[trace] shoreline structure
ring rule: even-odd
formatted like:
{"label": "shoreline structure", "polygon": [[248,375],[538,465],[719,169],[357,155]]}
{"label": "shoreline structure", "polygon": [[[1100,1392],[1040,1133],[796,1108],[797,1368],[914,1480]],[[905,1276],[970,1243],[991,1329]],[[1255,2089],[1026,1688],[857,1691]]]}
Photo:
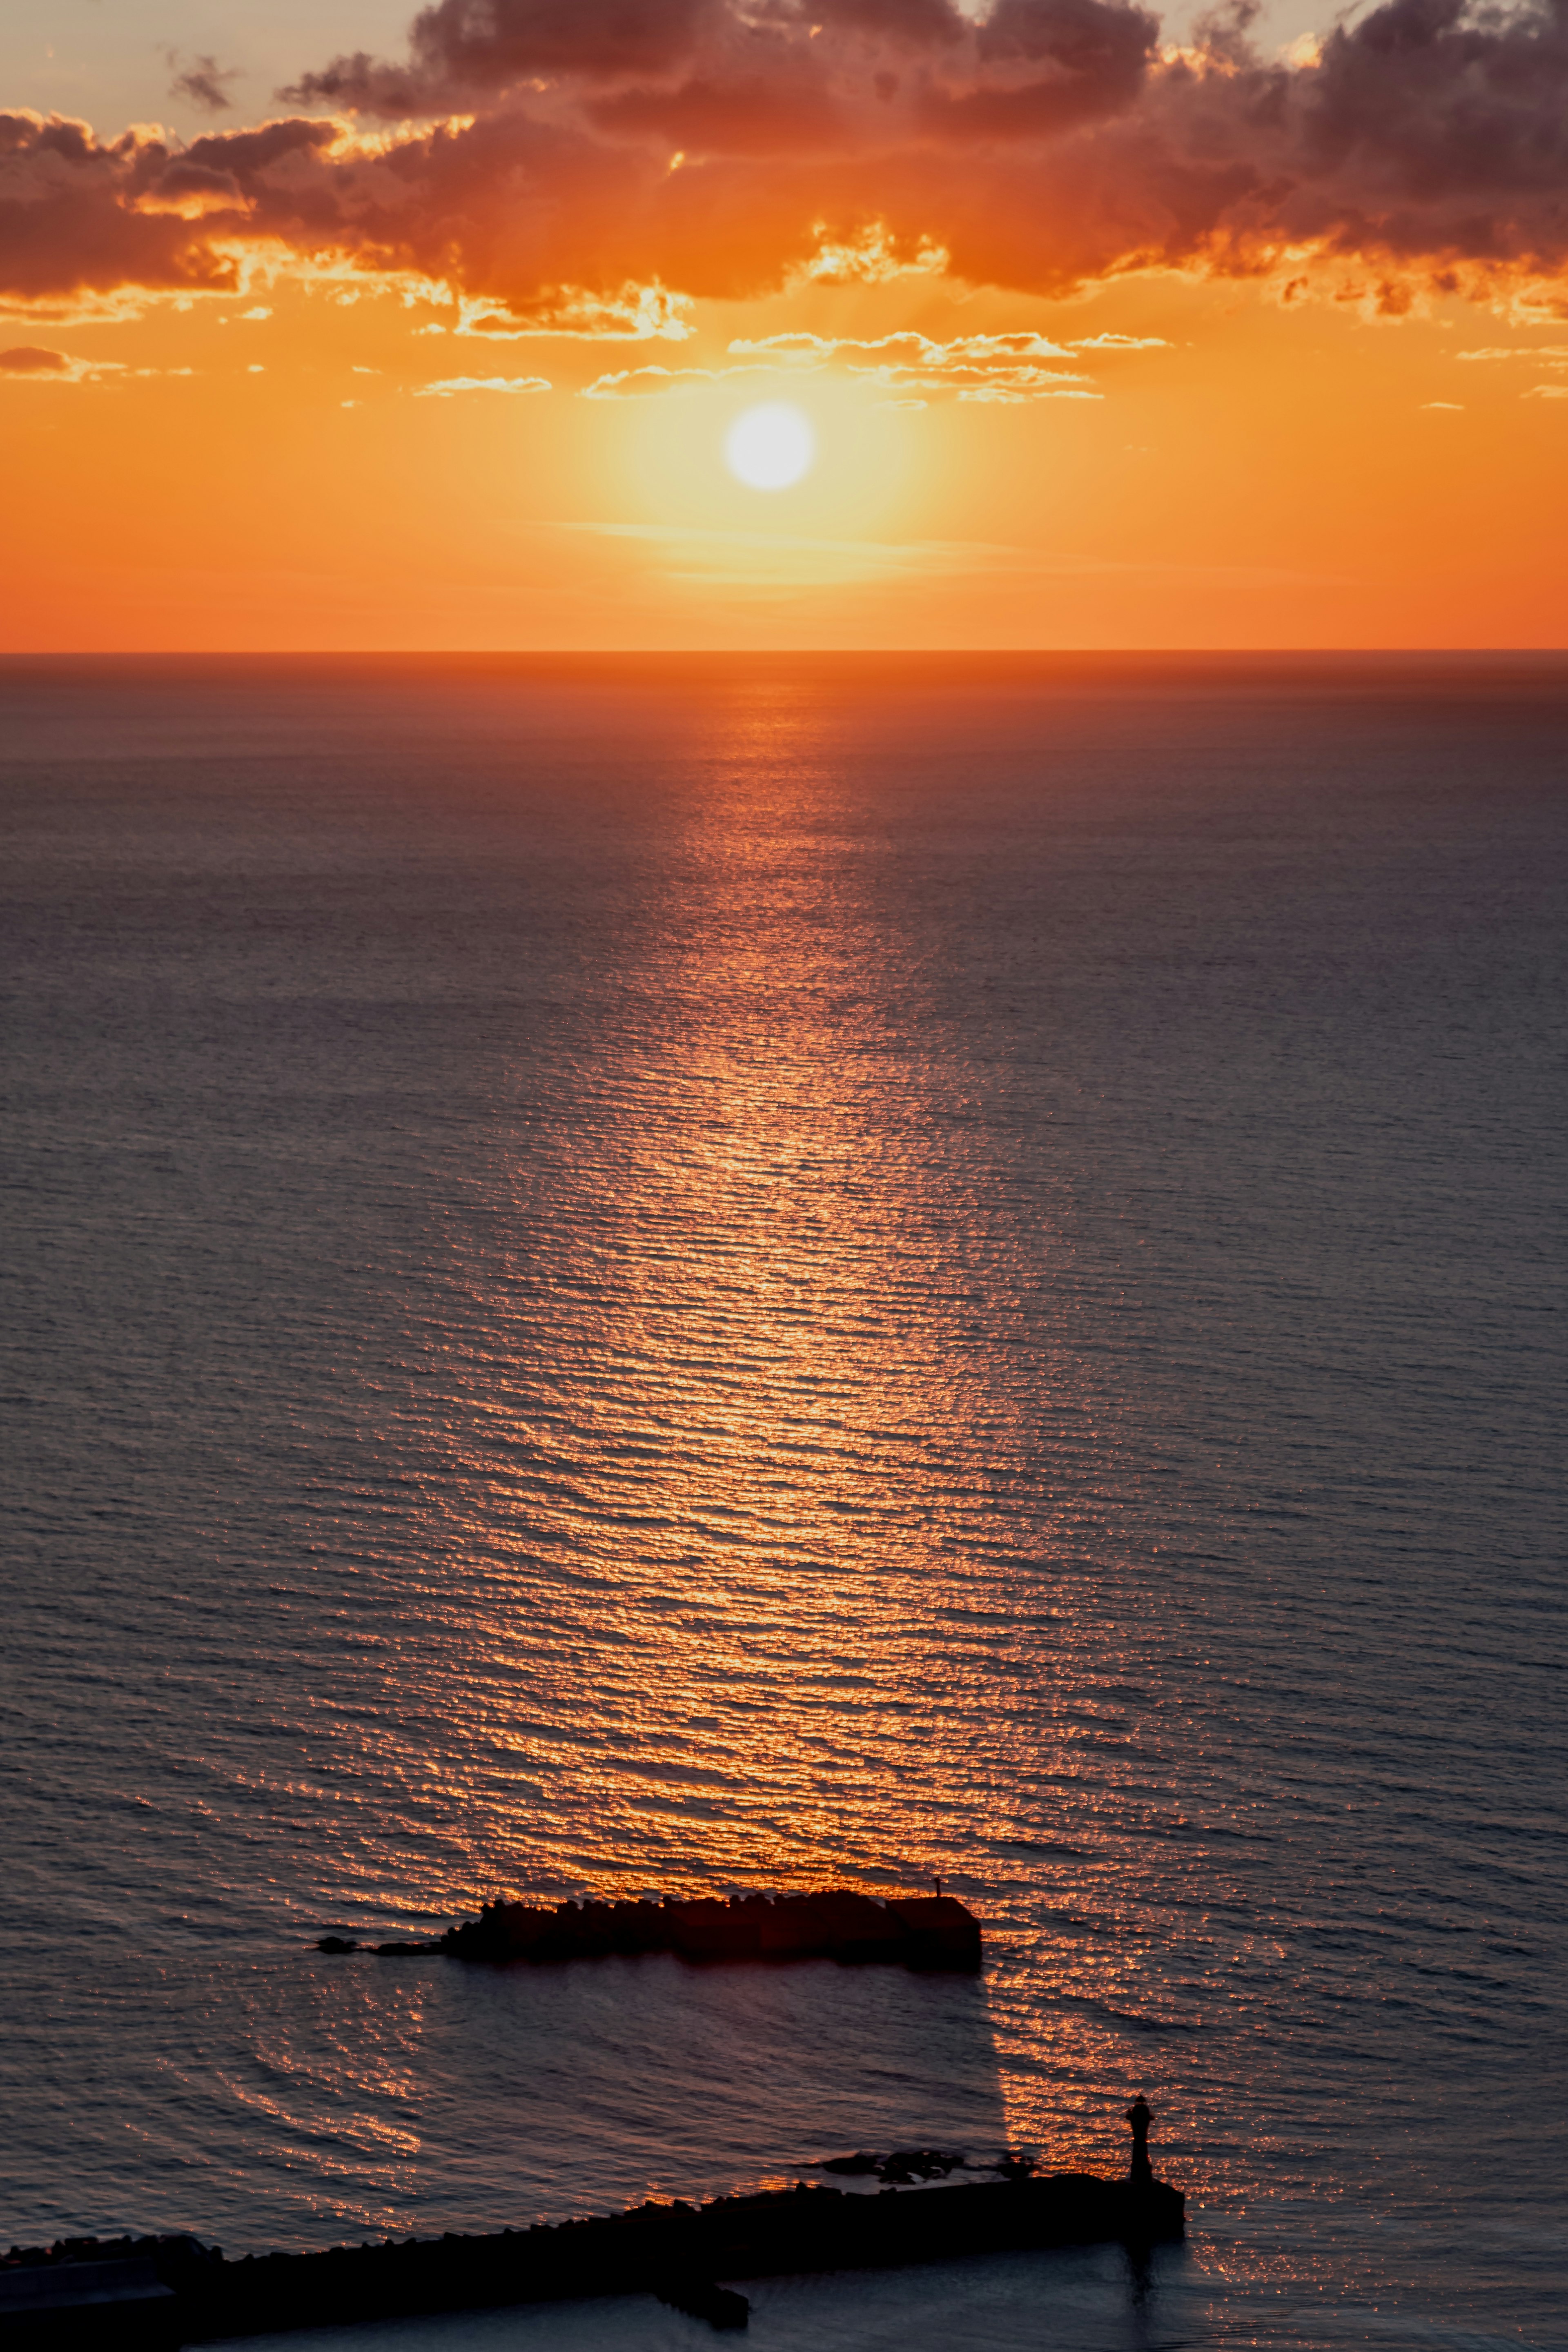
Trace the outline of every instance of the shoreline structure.
{"label": "shoreline structure", "polygon": [[[1151,2177],[1110,2180],[1081,2173],[1037,2176],[1020,2162],[984,2183],[861,2191],[808,2183],[703,2203],[648,2203],[616,2214],[498,2232],[245,2256],[232,2262],[190,2237],[63,2241],[51,2249],[16,2249],[0,2262],[0,2337],[18,2348],[113,2347],[118,2352],[170,2352],[179,2345],[464,2310],[649,2293],[721,2327],[744,2326],[750,2306],[718,2281],[905,2265],[994,2253],[1118,2241],[1136,2252],[1184,2235],[1184,2195]],[[838,2159],[830,2168],[887,2172],[870,2158]],[[956,2169],[959,2159],[936,2158],[938,2170]]]}

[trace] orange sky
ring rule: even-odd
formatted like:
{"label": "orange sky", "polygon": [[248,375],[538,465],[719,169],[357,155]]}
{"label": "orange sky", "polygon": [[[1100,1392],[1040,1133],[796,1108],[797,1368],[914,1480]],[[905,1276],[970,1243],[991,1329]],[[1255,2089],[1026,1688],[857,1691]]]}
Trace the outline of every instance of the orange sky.
{"label": "orange sky", "polygon": [[[188,119],[183,136],[57,113],[46,81],[0,121],[0,416],[6,457],[0,639],[12,649],[804,646],[1548,646],[1568,639],[1562,520],[1568,414],[1568,9],[1525,9],[1475,23],[1448,0],[1399,0],[1288,50],[1234,16],[1173,36],[1127,0],[1008,0],[965,16],[942,0],[440,0],[389,50],[334,55],[331,22],[279,95],[243,106],[221,53],[165,57]],[[724,466],[725,430],[750,405],[782,398],[810,418],[817,462],[787,489],[750,489]]]}

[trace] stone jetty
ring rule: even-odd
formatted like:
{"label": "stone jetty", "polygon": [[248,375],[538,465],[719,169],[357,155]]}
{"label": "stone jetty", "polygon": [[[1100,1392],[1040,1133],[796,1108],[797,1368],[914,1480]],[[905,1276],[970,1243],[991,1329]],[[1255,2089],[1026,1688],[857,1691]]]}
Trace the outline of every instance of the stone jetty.
{"label": "stone jetty", "polygon": [[[121,2343],[125,2312],[82,2300],[74,2314],[37,2283],[48,2268],[80,2292],[83,2272],[103,2266],[122,2282],[132,2264],[142,2288],[156,2286],[157,2333],[165,2346],[459,2310],[651,2292],[721,2328],[745,2326],[746,2298],[721,2281],[910,2264],[1005,2252],[1119,2241],[1135,2249],[1184,2235],[1184,2198],[1161,2181],[1108,2180],[1086,2174],[1036,2175],[1022,2162],[968,2183],[855,2189],[816,2183],[697,2204],[651,2202],[618,2214],[521,2230],[226,2259],[188,2238],[67,2242],[52,2249],[16,2249],[0,2262],[0,2313],[9,2278],[16,2302],[52,2305],[49,2343],[84,2352]],[[903,2179],[933,2167],[857,2157],[845,2165]],[[937,2158],[934,2169],[951,2174],[959,2158]]]}
{"label": "stone jetty", "polygon": [[340,1956],[365,1950],[384,1958],[441,1956],[481,1963],[556,1962],[616,1955],[671,1954],[691,1962],[780,1962],[826,1958],[847,1964],[889,1963],[920,1970],[976,1971],[982,1965],[981,1922],[957,1899],[942,1895],[878,1899],[853,1891],[832,1889],[797,1895],[717,1899],[564,1903],[548,1908],[500,1900],[483,1907],[478,1919],[455,1925],[434,1941],[366,1944],[335,1933],[320,1937],[317,1949]]}
{"label": "stone jetty", "polygon": [[91,2240],[63,2248],[19,2250],[0,2262],[0,2344],[8,2352],[65,2352],[66,2347],[112,2346],[115,2352],[171,2352],[179,2342],[179,2298],[161,2275],[156,2252],[178,2263],[181,2244],[205,2259],[195,2241],[122,2240],[107,2248]]}

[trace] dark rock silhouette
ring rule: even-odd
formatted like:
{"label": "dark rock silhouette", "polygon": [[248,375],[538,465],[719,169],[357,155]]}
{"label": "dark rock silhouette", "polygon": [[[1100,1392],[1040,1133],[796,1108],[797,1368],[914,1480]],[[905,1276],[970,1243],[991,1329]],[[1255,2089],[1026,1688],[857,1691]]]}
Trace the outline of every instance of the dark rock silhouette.
{"label": "dark rock silhouette", "polygon": [[438,1940],[362,1946],[335,1933],[321,1937],[316,1948],[337,1956],[363,1948],[388,1958],[440,1955],[480,1962],[550,1962],[616,1955],[667,1953],[695,1962],[827,1958],[847,1964],[889,1963],[926,1970],[977,1970],[982,1961],[981,1923],[952,1896],[876,1899],[847,1890],[826,1890],[804,1895],[671,1901],[563,1903],[549,1909],[500,1900],[482,1908],[479,1919],[450,1927]]}
{"label": "dark rock silhouette", "polygon": [[928,2149],[896,2151],[885,2158],[861,2151],[850,2156],[823,2160],[818,2169],[846,2176],[874,2176],[886,2185],[905,2186],[920,2181],[945,2178],[954,2170],[965,2168],[967,2159],[962,2153]]}
{"label": "dark rock silhouette", "polygon": [[[702,2206],[650,2203],[616,2215],[477,2236],[457,2235],[228,2261],[188,2240],[70,2241],[73,2262],[146,2258],[159,2283],[173,2291],[159,2305],[174,2314],[169,2343],[187,2343],[438,2312],[641,2292],[664,2295],[719,2325],[740,2325],[734,2308],[745,2299],[710,2283],[729,2279],[892,2266],[1011,2250],[1118,2242],[1134,2249],[1184,2234],[1184,2198],[1173,2188],[1067,2174],[873,2193],[798,2181],[793,2189],[718,2200]],[[65,2248],[17,2250],[0,2263],[0,2282],[19,2269],[58,2263]]]}

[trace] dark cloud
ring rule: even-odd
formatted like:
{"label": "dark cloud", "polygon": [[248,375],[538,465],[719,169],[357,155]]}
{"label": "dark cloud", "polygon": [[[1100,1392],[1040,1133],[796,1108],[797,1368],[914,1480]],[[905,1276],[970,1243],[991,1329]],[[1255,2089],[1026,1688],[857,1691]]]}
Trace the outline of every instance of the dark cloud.
{"label": "dark cloud", "polygon": [[[233,105],[226,88],[228,84],[242,78],[239,68],[221,68],[214,56],[198,56],[188,68],[174,72],[170,87],[172,95],[179,97],[208,111],[217,112],[228,110]],[[172,67],[177,66],[177,58],[171,52],[169,61]]]}
{"label": "dark cloud", "polygon": [[410,31],[410,58],[406,68],[387,66],[362,52],[337,59],[279,94],[289,103],[346,105],[385,115],[435,110],[477,91],[497,90],[530,79],[564,75],[605,79],[674,71],[695,56],[704,33],[723,24],[722,0],[441,0],[416,15]]}
{"label": "dark cloud", "polygon": [[1543,199],[1561,226],[1568,210],[1568,0],[1513,11],[1468,7],[1463,0],[1389,0],[1357,25],[1338,26],[1325,42],[1303,114],[1302,154],[1308,169],[1321,175],[1366,170],[1374,186],[1417,205],[1447,205],[1469,194],[1498,205],[1518,197]]}
{"label": "dark cloud", "polygon": [[1422,284],[1471,289],[1568,275],[1568,1],[1390,0],[1329,35],[1317,65],[1296,68],[1260,53],[1249,29],[1254,0],[1229,0],[1201,19],[1183,51],[1160,52],[1155,17],[1125,0],[999,0],[977,27],[938,0],[444,0],[416,19],[407,61],[340,60],[310,83],[317,95],[380,113],[422,111],[435,84],[468,93],[457,115],[359,140],[339,121],[303,113],[174,145],[146,131],[101,142],[83,124],[0,115],[0,292],[37,299],[85,289],[227,288],[247,237],[304,255],[435,276],[521,322],[582,312],[579,292],[624,302],[628,284],[734,298],[778,287],[829,242],[845,251],[848,276],[883,275],[939,247],[962,279],[1053,294],[1128,269],[1172,267],[1246,275],[1323,261],[1394,310]]}
{"label": "dark cloud", "polygon": [[100,143],[85,124],[16,112],[0,114],[0,292],[14,299],[38,300],[132,287],[184,291],[231,286],[237,275],[233,258],[213,250],[211,220],[196,226],[167,210],[152,209],[157,183],[175,161],[174,150],[155,136],[136,131]]}
{"label": "dark cloud", "polygon": [[816,34],[910,51],[947,50],[973,39],[973,26],[950,0],[784,0],[743,10],[731,0],[441,0],[414,18],[405,62],[387,62],[363,51],[339,57],[278,93],[289,104],[329,103],[394,119],[458,108],[477,92],[495,92],[542,78],[576,77],[604,82],[668,79],[693,70],[701,87],[733,79],[743,88],[749,72],[788,73],[793,55]]}
{"label": "dark cloud", "polygon": [[976,47],[983,63],[1047,68],[1047,72],[930,97],[926,119],[942,137],[965,139],[1036,139],[1125,109],[1133,102],[1158,46],[1161,24],[1152,12],[1114,0],[1001,0],[978,30]]}
{"label": "dark cloud", "polygon": [[51,349],[31,346],[19,346],[0,352],[0,373],[21,374],[54,373],[68,370],[71,363],[66,354]]}
{"label": "dark cloud", "polygon": [[232,173],[216,171],[186,156],[180,156],[163,172],[153,184],[152,195],[174,205],[192,198],[239,206],[245,202],[239,182]]}
{"label": "dark cloud", "polygon": [[258,180],[276,164],[332,147],[338,135],[332,122],[309,118],[285,118],[250,130],[207,133],[193,141],[183,152],[183,161],[248,183]]}
{"label": "dark cloud", "polygon": [[965,38],[972,30],[968,20],[947,0],[810,0],[809,21],[837,30],[855,32],[911,47],[949,47]]}
{"label": "dark cloud", "polygon": [[[397,121],[441,110],[441,100],[426,78],[413,68],[389,64],[363,50],[337,57],[325,67],[305,74],[299,81],[277,91],[279,100],[295,105],[324,105]],[[458,92],[442,84],[442,95],[454,100]]]}
{"label": "dark cloud", "polygon": [[1021,59],[1034,66],[1044,62],[1070,73],[1093,74],[1102,71],[1107,59],[1134,56],[1142,65],[1152,51],[1160,30],[1158,18],[1146,11],[1098,0],[999,0],[976,31],[976,48],[984,62]]}
{"label": "dark cloud", "polygon": [[824,76],[795,68],[786,60],[784,71],[721,80],[695,78],[670,90],[635,89],[588,103],[586,110],[593,122],[614,134],[657,134],[668,147],[700,155],[772,153],[842,146],[854,138],[854,118],[837,105]]}

